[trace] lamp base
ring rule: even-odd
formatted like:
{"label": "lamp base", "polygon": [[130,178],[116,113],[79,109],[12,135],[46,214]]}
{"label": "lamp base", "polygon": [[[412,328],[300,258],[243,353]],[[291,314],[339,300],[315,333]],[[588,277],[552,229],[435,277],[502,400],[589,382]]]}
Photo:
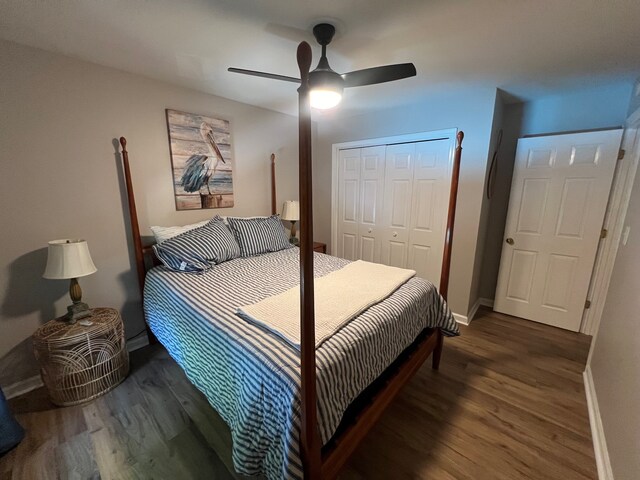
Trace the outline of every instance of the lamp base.
{"label": "lamp base", "polygon": [[72,324],[76,322],[77,320],[91,316],[91,312],[87,303],[81,302],[75,302],[67,307],[68,312],[66,316],[67,321]]}
{"label": "lamp base", "polygon": [[293,236],[291,238],[290,236],[289,242],[293,245],[299,245],[299,239],[297,237]]}

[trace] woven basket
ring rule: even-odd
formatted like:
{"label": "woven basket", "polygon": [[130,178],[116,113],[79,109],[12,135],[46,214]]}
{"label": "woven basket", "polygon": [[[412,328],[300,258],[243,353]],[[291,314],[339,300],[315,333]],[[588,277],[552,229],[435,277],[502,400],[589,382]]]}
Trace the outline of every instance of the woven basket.
{"label": "woven basket", "polygon": [[34,351],[39,362],[42,379],[54,404],[62,406],[76,405],[93,399],[112,389],[124,380],[129,370],[129,359],[124,337],[124,328],[118,311],[110,308],[94,308],[91,316],[84,319],[93,323],[89,326],[83,326],[78,323],[70,324],[60,319],[53,320],[40,327],[33,336]]}

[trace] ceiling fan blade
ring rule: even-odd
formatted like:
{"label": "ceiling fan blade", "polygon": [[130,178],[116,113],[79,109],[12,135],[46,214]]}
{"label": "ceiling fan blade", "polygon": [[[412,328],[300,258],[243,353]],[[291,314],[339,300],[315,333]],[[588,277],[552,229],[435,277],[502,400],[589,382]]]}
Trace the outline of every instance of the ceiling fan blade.
{"label": "ceiling fan blade", "polygon": [[231,67],[227,69],[230,72],[260,77],[278,80],[291,82],[295,83],[299,83],[302,81],[298,78],[264,72],[250,70]]}
{"label": "ceiling fan blade", "polygon": [[416,70],[413,63],[404,63],[370,68],[346,73],[341,75],[345,82],[343,87],[353,87],[369,85],[387,82],[414,76],[416,75]]}

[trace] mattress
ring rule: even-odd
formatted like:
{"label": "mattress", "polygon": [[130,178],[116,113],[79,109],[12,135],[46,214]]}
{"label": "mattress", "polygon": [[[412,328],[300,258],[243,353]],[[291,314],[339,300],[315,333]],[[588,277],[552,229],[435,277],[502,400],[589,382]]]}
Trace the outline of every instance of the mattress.
{"label": "mattress", "polygon": [[[202,274],[173,272],[163,267],[156,267],[147,273],[144,295],[145,316],[151,330],[185,372],[190,381],[198,388],[230,427],[233,443],[232,458],[237,472],[246,475],[263,475],[270,479],[303,477],[299,446],[300,424],[300,352],[273,333],[234,314],[239,306],[254,303],[299,284],[299,248],[291,248],[277,252],[225,262]],[[319,430],[322,442],[326,443],[335,432],[348,405],[391,364],[404,349],[410,345],[423,329],[439,327],[446,336],[458,335],[458,328],[446,304],[430,282],[413,277],[385,300],[371,307],[345,325],[316,349]],[[349,261],[318,253],[314,253],[314,275],[318,278],[343,267]]]}

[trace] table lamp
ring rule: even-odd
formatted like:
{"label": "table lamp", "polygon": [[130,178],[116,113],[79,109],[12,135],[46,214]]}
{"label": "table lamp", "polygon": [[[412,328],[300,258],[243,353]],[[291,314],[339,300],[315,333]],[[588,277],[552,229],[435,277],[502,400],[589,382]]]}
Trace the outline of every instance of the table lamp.
{"label": "table lamp", "polygon": [[69,293],[73,303],[67,307],[68,312],[66,319],[72,323],[79,319],[87,317],[91,315],[88,305],[82,301],[82,292],[77,278],[91,274],[97,271],[90,255],[87,242],[81,239],[62,239],[48,242],[48,255],[46,267],[43,277],[49,279],[70,279],[70,286]]}
{"label": "table lamp", "polygon": [[281,217],[284,220],[291,221],[290,240],[289,238],[290,243],[296,245],[299,243],[296,235],[296,231],[295,224],[299,219],[299,201],[285,201]]}

